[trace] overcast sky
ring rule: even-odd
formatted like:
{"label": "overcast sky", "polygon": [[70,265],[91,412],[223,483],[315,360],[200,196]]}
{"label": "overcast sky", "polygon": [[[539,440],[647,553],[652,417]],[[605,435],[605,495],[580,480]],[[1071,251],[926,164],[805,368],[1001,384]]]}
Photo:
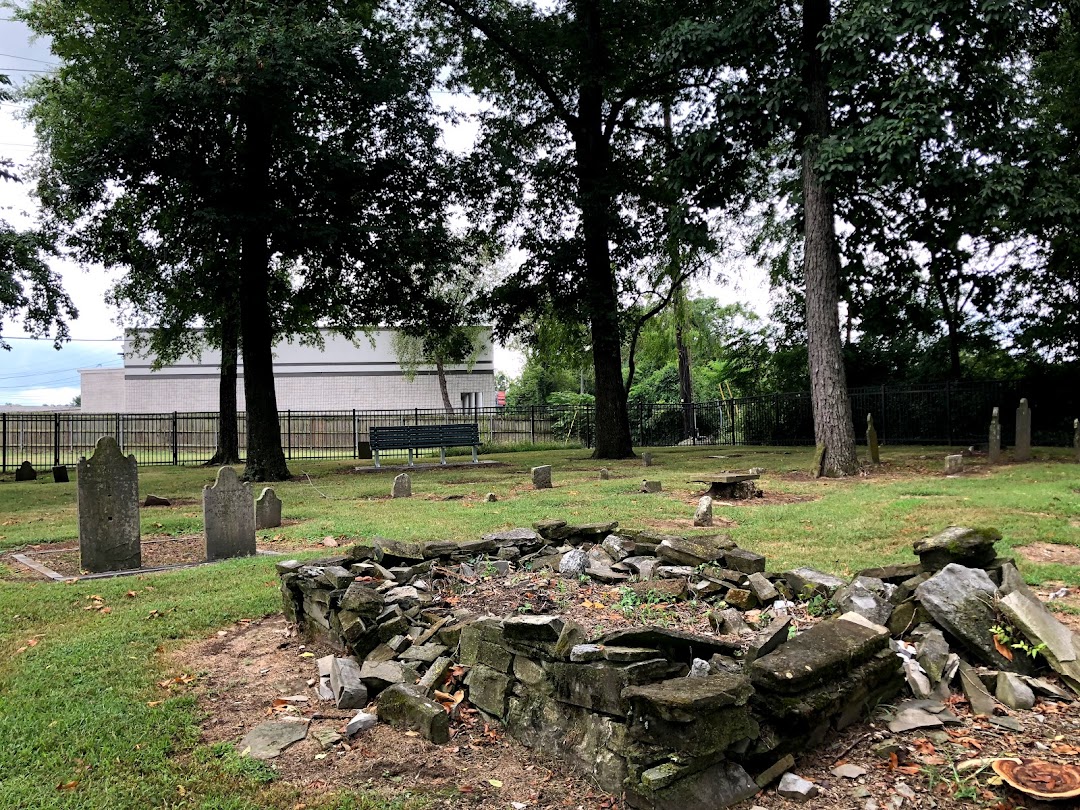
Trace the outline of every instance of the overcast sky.
{"label": "overcast sky", "polygon": [[[110,275],[101,267],[85,267],[57,259],[52,263],[80,314],[70,326],[72,341],[55,351],[50,341],[27,338],[13,322],[4,325],[4,338],[12,347],[10,352],[0,351],[0,404],[35,405],[66,405],[79,393],[79,369],[122,366],[119,326],[115,323],[116,311],[104,303],[103,296],[110,283]],[[28,28],[10,19],[10,11],[3,9],[0,13],[0,72],[8,75],[16,86],[57,64],[46,41],[31,41]],[[716,297],[725,302],[743,301],[763,315],[767,312],[767,293],[764,272],[746,267],[732,283],[722,286],[712,282],[697,283],[698,292]],[[20,120],[20,105],[6,101],[0,105],[0,154],[14,160],[18,170],[31,156],[35,148],[33,132]],[[35,206],[26,184],[0,181],[0,216],[17,227],[29,226],[35,220]],[[522,359],[519,353],[496,346],[495,368],[514,377],[520,370]],[[447,133],[450,147],[462,147],[469,139],[468,131]]]}

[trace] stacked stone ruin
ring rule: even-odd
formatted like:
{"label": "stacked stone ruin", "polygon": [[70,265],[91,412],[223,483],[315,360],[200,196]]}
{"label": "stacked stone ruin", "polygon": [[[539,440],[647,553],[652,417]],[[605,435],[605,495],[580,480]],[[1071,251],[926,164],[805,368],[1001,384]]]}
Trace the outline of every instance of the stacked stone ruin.
{"label": "stacked stone ruin", "polygon": [[[770,574],[763,556],[738,547],[724,534],[682,537],[619,529],[615,523],[574,526],[555,519],[461,543],[376,540],[355,545],[333,560],[278,563],[286,616],[306,635],[338,649],[338,685],[323,697],[349,693],[348,708],[375,699],[379,718],[439,743],[449,740],[447,711],[432,698],[453,669],[466,668],[467,702],[528,747],[569,762],[634,808],[684,810],[719,808],[746,798],[787,773],[798,754],[910,688],[914,694],[894,723],[916,715],[927,725],[946,723],[949,690],[962,688],[977,713],[1003,712],[997,702],[1022,711],[1026,691],[1065,701],[1070,695],[1036,673],[1036,660],[1028,655],[1002,656],[991,628],[1006,620],[1033,645],[1043,645],[1043,661],[1074,690],[1080,688],[1080,639],[1059,624],[1024,584],[1012,562],[995,556],[996,531],[954,527],[914,545],[920,562],[865,570],[849,582],[807,567]],[[479,616],[449,607],[436,593],[437,578],[470,579],[481,570],[506,574],[515,568],[578,577],[664,595],[665,600],[694,598],[715,604],[710,614],[717,636],[655,627],[627,628],[589,639],[580,625],[558,615]],[[832,604],[838,613],[796,634],[788,613],[797,598]],[[748,626],[744,611],[762,607],[757,628]]]}

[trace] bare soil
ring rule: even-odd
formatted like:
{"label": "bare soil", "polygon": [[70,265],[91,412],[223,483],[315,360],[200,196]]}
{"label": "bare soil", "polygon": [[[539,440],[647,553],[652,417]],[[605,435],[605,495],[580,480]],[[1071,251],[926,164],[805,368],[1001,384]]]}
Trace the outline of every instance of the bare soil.
{"label": "bare soil", "polygon": [[1072,566],[1080,566],[1080,546],[1066,544],[1035,542],[1015,548],[1015,551],[1029,561],[1043,563],[1054,563]]}
{"label": "bare soil", "polygon": [[[365,789],[391,797],[408,792],[425,792],[444,796],[444,803],[453,807],[508,809],[513,801],[532,808],[612,808],[611,798],[562,764],[535,755],[505,735],[501,728],[489,727],[471,710],[451,724],[451,743],[442,747],[382,724],[324,752],[313,733],[319,729],[339,731],[356,712],[336,710],[331,703],[321,703],[314,688],[317,675],[316,658],[332,651],[304,645],[280,616],[235,625],[171,654],[170,660],[178,673],[198,676],[190,687],[163,681],[169,689],[193,688],[208,717],[201,730],[203,743],[227,742],[237,744],[254,726],[286,712],[311,719],[308,736],[269,763],[285,780],[313,796],[343,789]],[[308,703],[274,707],[275,699],[300,695],[308,698]]]}
{"label": "bare soil", "polygon": [[[373,791],[389,799],[406,792],[429,792],[446,806],[481,808],[565,808],[615,810],[620,803],[562,764],[537,755],[469,712],[451,723],[451,743],[441,747],[382,724],[324,752],[312,733],[319,728],[339,731],[353,712],[339,711],[316,697],[317,659],[331,650],[304,645],[280,615],[234,625],[169,656],[177,675],[196,675],[190,685],[162,681],[162,690],[193,689],[207,715],[201,741],[238,743],[255,725],[285,713],[310,718],[309,736],[269,763],[283,779],[313,796],[347,788]],[[920,730],[892,736],[886,726],[890,707],[882,707],[874,718],[827,739],[823,745],[798,758],[793,771],[817,784],[821,795],[805,806],[780,797],[772,785],[741,805],[781,810],[802,806],[864,810],[972,807],[1039,810],[1076,808],[1076,802],[1039,803],[999,783],[989,766],[971,765],[971,761],[999,756],[1017,756],[1067,764],[1080,762],[1080,704],[1040,700],[1032,712],[1008,712],[1023,724],[1023,732],[1010,732],[971,715],[962,697],[955,696],[950,707],[963,723],[947,730]],[[468,606],[474,598],[495,613],[512,599],[509,595],[494,602],[495,592],[484,587],[461,595],[459,605]],[[870,748],[889,737],[901,744],[895,760],[876,757]],[[599,626],[613,628],[627,620],[615,611],[584,607],[585,612],[599,614]],[[858,765],[867,771],[855,780],[835,776],[831,769],[844,762]],[[283,697],[307,697],[291,706],[274,704]]]}
{"label": "bare soil", "polygon": [[[141,541],[141,560],[143,569],[191,564],[205,562],[204,538],[201,533],[175,536],[161,535],[144,537]],[[85,573],[80,566],[80,552],[77,540],[66,543],[52,543],[35,545],[20,549],[20,553],[64,576],[77,577]],[[13,572],[13,578],[24,580],[29,579],[46,580],[45,576],[21,564],[8,553],[0,557],[0,561]],[[259,537],[259,550],[287,551],[295,549],[293,545],[278,542],[280,538]]]}

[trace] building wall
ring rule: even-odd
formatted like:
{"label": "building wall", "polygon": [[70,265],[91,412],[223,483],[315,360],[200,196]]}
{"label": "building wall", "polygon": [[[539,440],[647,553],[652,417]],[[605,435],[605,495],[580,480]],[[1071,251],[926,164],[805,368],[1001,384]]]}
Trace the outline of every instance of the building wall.
{"label": "building wall", "polygon": [[[274,353],[275,386],[279,410],[391,410],[444,407],[433,367],[419,367],[412,381],[407,380],[392,349],[392,331],[375,332],[370,339],[362,334],[355,344],[337,336],[327,335],[325,349],[288,343],[277,346]],[[221,354],[208,350],[198,357],[189,357],[157,371],[152,369],[152,358],[138,355],[125,343],[125,369],[86,371],[82,373],[82,411],[89,412],[161,413],[166,412],[217,412]],[[463,366],[447,367],[447,388],[455,410],[462,406],[462,394],[479,394],[480,405],[495,406],[493,352],[489,338],[471,370]],[[238,404],[244,410],[243,367],[238,370]]]}
{"label": "building wall", "polygon": [[122,367],[115,369],[97,369],[80,371],[81,385],[81,411],[86,412],[109,413],[122,413],[127,412],[125,371]]}

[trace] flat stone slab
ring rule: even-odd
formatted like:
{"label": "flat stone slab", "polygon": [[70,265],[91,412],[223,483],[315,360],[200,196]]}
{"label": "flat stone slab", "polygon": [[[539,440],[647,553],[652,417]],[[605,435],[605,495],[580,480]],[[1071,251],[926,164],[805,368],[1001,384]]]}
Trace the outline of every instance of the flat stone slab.
{"label": "flat stone slab", "polygon": [[659,650],[668,660],[682,662],[689,666],[694,658],[707,658],[715,654],[731,655],[740,649],[738,644],[728,643],[715,638],[682,631],[651,626],[612,631],[593,641],[606,646],[637,647]]}
{"label": "flat stone slab", "polygon": [[724,473],[714,475],[701,477],[687,480],[692,483],[713,484],[734,484],[749,481],[759,480],[761,476],[759,474],[741,473]]}
{"label": "flat stone slab", "polygon": [[275,758],[291,745],[302,740],[308,735],[308,721],[266,721],[251,730],[240,742],[238,748],[241,756],[249,756],[255,759],[264,760]]}
{"label": "flat stone slab", "polygon": [[1021,630],[1033,645],[1044,644],[1043,653],[1048,663],[1066,682],[1075,691],[1080,692],[1080,638],[1057,620],[1041,602],[1031,599],[1018,590],[1000,600],[999,607],[1014,625]]}
{"label": "flat stone slab", "polygon": [[396,727],[418,732],[421,736],[436,744],[446,744],[449,740],[448,714],[441,705],[427,697],[421,689],[413,685],[397,684],[387,688],[380,696],[378,702],[379,719]]}
{"label": "flat stone slab", "polygon": [[882,633],[849,621],[831,619],[820,623],[782,645],[776,650],[755,660],[751,666],[751,677],[755,686],[766,690],[788,694],[795,694],[842,675],[867,661],[888,645],[888,632]]}
{"label": "flat stone slab", "polygon": [[995,608],[996,586],[984,570],[950,563],[928,580],[919,585],[915,591],[916,599],[929,614],[937,625],[954,637],[986,663],[999,670],[1028,672],[1032,666],[1025,656],[1016,656],[1011,660],[1002,655],[994,646],[994,636],[990,629],[998,623]]}
{"label": "flat stone slab", "polygon": [[705,714],[727,706],[740,706],[746,703],[753,691],[749,678],[743,675],[727,674],[715,674],[702,677],[669,679],[658,683],[628,687],[622,691],[622,698],[630,704],[638,715],[649,715],[673,722],[691,723]]}

